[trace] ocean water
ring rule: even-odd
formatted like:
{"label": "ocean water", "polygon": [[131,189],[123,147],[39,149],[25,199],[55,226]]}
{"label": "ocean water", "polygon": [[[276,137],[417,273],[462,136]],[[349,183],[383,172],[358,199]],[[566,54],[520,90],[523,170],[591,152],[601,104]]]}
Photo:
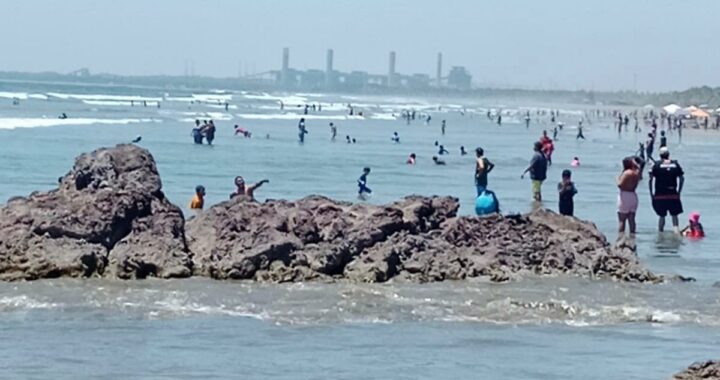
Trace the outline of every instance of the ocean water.
{"label": "ocean water", "polygon": [[[669,137],[671,153],[686,170],[685,211],[699,210],[708,236],[702,241],[687,241],[656,232],[646,182],[641,183],[638,246],[642,262],[655,271],[695,277],[697,282],[644,285],[561,277],[543,278],[521,277],[505,285],[479,280],[422,285],[380,284],[376,285],[320,284],[267,285],[199,279],[165,281],[59,280],[0,284],[0,378],[192,378],[361,379],[372,378],[663,379],[693,361],[720,357],[720,288],[712,286],[720,279],[720,241],[714,227],[720,225],[719,169],[713,162],[720,140],[718,132],[686,131],[681,143],[676,134]],[[316,193],[357,203],[356,180],[365,165],[372,168],[368,184],[374,191],[369,203],[387,203],[410,194],[457,196],[464,214],[473,212],[473,149],[481,145],[497,167],[490,175],[490,187],[498,194],[503,212],[525,212],[531,209],[529,180],[519,178],[543,129],[551,129],[546,116],[526,129],[519,116],[526,109],[560,109],[566,126],[560,133],[544,193],[546,207],[556,209],[555,185],[575,155],[583,163],[572,171],[578,190],[575,215],[595,223],[611,239],[616,238],[615,183],[622,157],[632,154],[644,134],[616,133],[608,120],[594,120],[583,128],[588,141],[575,141],[576,125],[585,106],[486,99],[445,99],[293,93],[279,94],[217,90],[171,91],[146,87],[83,86],[49,83],[0,83],[0,199],[52,188],[81,152],[129,141],[138,136],[156,158],[167,196],[178,205],[186,206],[197,184],[207,187],[207,205],[227,199],[237,174],[252,182],[266,178],[271,181],[256,192],[258,199],[297,198]],[[213,147],[193,145],[190,133],[195,118],[214,119],[219,130]],[[297,122],[304,103],[322,103],[323,111],[308,114],[306,143],[297,142]],[[419,119],[408,125],[396,115],[409,107],[433,117],[428,125]],[[435,141],[447,147],[446,166],[434,166]],[[484,116],[487,109],[504,110],[504,125],[498,126]],[[232,135],[235,123],[253,132],[251,140]],[[338,141],[330,141],[330,121],[338,125]],[[404,165],[410,152],[418,154],[418,165]],[[364,114],[348,116],[347,104]],[[441,134],[440,121],[447,120],[446,136]],[[345,144],[346,134],[357,140],[357,144]],[[397,130],[401,144],[389,140]],[[460,157],[461,144],[471,154]],[[70,119],[56,119],[64,111]]]}

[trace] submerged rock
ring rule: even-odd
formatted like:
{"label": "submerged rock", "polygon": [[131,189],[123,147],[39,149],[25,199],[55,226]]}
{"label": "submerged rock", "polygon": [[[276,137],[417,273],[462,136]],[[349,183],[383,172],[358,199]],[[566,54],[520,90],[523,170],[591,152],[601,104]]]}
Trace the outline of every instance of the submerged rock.
{"label": "submerged rock", "polygon": [[294,201],[271,201],[259,203],[246,199],[234,199],[218,204],[187,223],[188,244],[194,255],[196,274],[219,279],[247,279],[276,282],[346,279],[357,282],[384,282],[389,280],[423,282],[485,277],[497,282],[508,281],[515,273],[526,272],[544,275],[563,273],[592,277],[603,277],[635,282],[658,281],[663,280],[640,266],[633,244],[624,242],[611,246],[593,224],[562,216],[548,210],[540,210],[524,215],[477,217],[457,217],[458,200],[450,197],[425,197],[413,196],[387,206],[360,205],[334,201],[323,197],[313,196]]}
{"label": "submerged rock", "polygon": [[100,276],[113,276],[121,278],[143,278],[148,276],[169,277],[186,277],[192,274],[192,264],[184,235],[184,220],[181,210],[166,199],[162,191],[161,181],[153,158],[148,151],[133,145],[120,145],[114,148],[101,149],[78,157],[71,171],[59,180],[59,188],[49,192],[36,192],[27,197],[12,198],[0,211],[0,279],[11,280],[24,279],[28,280],[64,276],[77,277]]}
{"label": "submerged rock", "polygon": [[675,374],[672,378],[672,380],[720,380],[720,361],[707,361],[705,362],[698,362],[694,363],[682,372]]}

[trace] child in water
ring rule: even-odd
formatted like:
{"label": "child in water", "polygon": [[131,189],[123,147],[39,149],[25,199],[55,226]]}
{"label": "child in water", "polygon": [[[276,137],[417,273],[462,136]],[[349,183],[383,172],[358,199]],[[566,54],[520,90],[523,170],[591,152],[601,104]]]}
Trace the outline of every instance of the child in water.
{"label": "child in water", "polygon": [[560,183],[558,183],[559,201],[559,213],[562,215],[573,216],[574,212],[574,204],[573,197],[577,194],[577,190],[574,184],[571,179],[571,170],[564,170],[562,173],[562,179]]}
{"label": "child in water", "polygon": [[572,167],[576,167],[580,166],[580,161],[578,157],[574,157],[572,161],[571,160],[571,165]]}
{"label": "child in water", "polygon": [[205,188],[201,185],[197,185],[195,190],[195,194],[192,199],[190,203],[190,209],[197,210],[202,210],[204,205]]}
{"label": "child in water", "polygon": [[681,231],[682,235],[686,237],[697,238],[701,238],[705,236],[703,227],[701,223],[699,222],[700,218],[700,214],[697,212],[692,212],[689,216],[689,225]]}
{"label": "child in water", "polygon": [[365,194],[371,194],[372,190],[371,189],[367,187],[367,176],[370,174],[371,170],[368,166],[363,169],[363,174],[359,177],[358,182],[358,194],[359,198],[363,199],[365,198]]}
{"label": "child in water", "polygon": [[409,157],[406,162],[406,164],[411,165],[415,165],[416,161],[416,155],[415,153],[411,153]]}

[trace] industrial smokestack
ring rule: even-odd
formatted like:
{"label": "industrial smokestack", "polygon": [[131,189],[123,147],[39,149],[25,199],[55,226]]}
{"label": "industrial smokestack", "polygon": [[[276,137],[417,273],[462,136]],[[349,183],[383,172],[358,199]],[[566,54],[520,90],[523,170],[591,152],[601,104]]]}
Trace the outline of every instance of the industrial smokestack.
{"label": "industrial smokestack", "polygon": [[289,80],[289,47],[284,47],[283,50],[282,66],[281,75],[281,80],[282,84],[287,84]]}
{"label": "industrial smokestack", "polygon": [[442,87],[442,53],[438,53],[437,58],[437,68],[436,75],[437,87]]}
{"label": "industrial smokestack", "polygon": [[396,75],[395,71],[396,59],[396,55],[395,51],[391,51],[389,54],[389,66],[388,77],[387,82],[388,80],[388,86],[394,86],[395,84],[395,79]]}
{"label": "industrial smokestack", "polygon": [[334,53],[333,49],[329,49],[327,50],[326,61],[326,65],[325,80],[326,88],[331,88],[333,85],[333,59]]}

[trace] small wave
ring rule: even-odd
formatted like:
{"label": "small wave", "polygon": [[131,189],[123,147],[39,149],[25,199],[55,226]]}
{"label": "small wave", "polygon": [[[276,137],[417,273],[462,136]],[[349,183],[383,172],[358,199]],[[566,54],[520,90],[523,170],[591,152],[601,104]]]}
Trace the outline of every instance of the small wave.
{"label": "small wave", "polygon": [[307,115],[294,113],[287,113],[283,114],[237,114],[236,116],[243,119],[260,120],[298,120],[303,117],[307,120],[365,120],[365,116],[353,115],[354,116],[346,115],[325,115],[311,114]]}
{"label": "small wave", "polygon": [[116,124],[146,123],[155,122],[160,122],[160,120],[154,119],[108,119],[86,118],[73,118],[63,119],[41,118],[0,118],[0,129],[32,128],[71,125],[86,125],[103,124],[107,125]]}
{"label": "small wave", "polygon": [[19,296],[1,297],[0,300],[0,311],[2,312],[23,310],[38,309],[53,309],[58,307],[57,303],[42,302],[24,295]]}
{"label": "small wave", "polygon": [[99,94],[73,94],[63,93],[47,92],[48,96],[66,100],[68,99],[98,101],[120,101],[131,102],[129,101],[141,102],[145,101],[150,102],[158,102],[163,100],[159,97],[147,97],[131,95],[121,95]]}
{"label": "small wave", "polygon": [[[142,105],[142,102],[136,103],[129,101],[125,101],[103,100],[81,100],[84,104],[100,106],[123,106]],[[148,106],[156,107],[160,103],[157,101],[146,101]]]}

